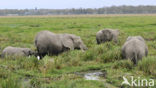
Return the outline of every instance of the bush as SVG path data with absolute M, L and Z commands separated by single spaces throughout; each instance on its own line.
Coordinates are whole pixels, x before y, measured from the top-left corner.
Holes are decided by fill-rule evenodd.
M 138 69 L 146 73 L 146 74 L 155 75 L 156 75 L 156 57 L 152 57 L 151 56 L 143 58 L 140 62 L 139 60 L 138 67 Z

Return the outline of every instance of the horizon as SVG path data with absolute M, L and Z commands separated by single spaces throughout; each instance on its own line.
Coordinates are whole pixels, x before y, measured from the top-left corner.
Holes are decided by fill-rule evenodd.
M 57 10 L 70 9 L 93 9 L 106 8 L 116 7 L 127 6 L 131 6 L 135 7 L 142 6 L 156 6 L 156 5 L 136 5 L 138 6 L 130 5 L 121 5 L 117 6 L 113 5 L 114 6 L 108 6 L 96 8 L 80 8 L 82 7 L 78 8 L 66 8 L 60 9 L 46 8 L 38 8 L 36 7 L 28 9 L 28 10 L 39 9 L 48 9 L 51 10 L 49 9 L 53 10 Z M 0 9 L 1 10 L 26 10 L 27 8 L 23 9 Z
M 7 0 L 3 1 L 1 1 L 0 5 L 0 9 L 35 9 L 33 8 L 42 9 L 73 9 L 71 8 L 77 9 L 81 8 L 85 9 L 90 8 L 94 9 L 95 8 L 99 8 L 115 6 L 124 6 L 122 5 L 131 6 L 141 6 L 139 5 L 146 6 L 156 6 L 156 4 L 155 0 L 117 0 L 119 1 L 115 0 L 97 0 L 99 1 L 93 0 L 66 0 L 67 1 L 59 0 L 55 1 L 45 0 L 44 1 L 40 0 L 29 0 L 25 1 L 15 0 L 13 1 Z

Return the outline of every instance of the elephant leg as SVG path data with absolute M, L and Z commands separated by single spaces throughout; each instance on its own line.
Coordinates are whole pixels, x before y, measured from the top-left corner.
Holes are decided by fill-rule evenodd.
M 47 53 L 42 53 L 38 52 L 36 56 L 38 60 L 42 59 L 46 54 Z
M 38 59 L 42 59 L 47 53 L 47 52 L 42 51 L 45 50 L 39 47 L 37 47 L 37 57 Z
M 126 54 L 124 50 L 120 51 L 122 52 L 121 55 L 122 59 L 129 59 L 127 58 L 126 58 L 125 54 L 126 56 Z
M 149 55 L 148 54 L 148 49 L 146 47 L 145 52 L 145 56 Z
M 99 39 L 95 39 L 97 40 L 97 44 L 101 44 L 100 43 Z
M 39 56 L 41 60 L 46 54 L 47 53 L 43 53 L 41 54 L 40 52 Z
M 137 61 L 134 57 L 133 62 L 135 66 L 137 63 Z
M 138 55 L 135 53 L 133 53 L 134 57 L 133 55 L 133 61 L 136 66 L 138 61 L 137 58 L 138 60 Z

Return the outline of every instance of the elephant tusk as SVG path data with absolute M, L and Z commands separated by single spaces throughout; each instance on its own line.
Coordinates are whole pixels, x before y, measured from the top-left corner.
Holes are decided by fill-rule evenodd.
M 40 60 L 40 56 L 37 56 L 37 59 Z

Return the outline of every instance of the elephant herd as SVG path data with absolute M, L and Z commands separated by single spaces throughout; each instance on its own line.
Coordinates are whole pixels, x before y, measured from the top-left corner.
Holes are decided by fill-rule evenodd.
M 2 52 L 2 53 L 1 57 L 4 58 L 10 56 L 30 56 L 34 55 L 35 56 L 39 59 L 41 59 L 46 55 L 57 55 L 63 52 L 70 50 L 79 49 L 83 51 L 87 50 L 88 49 L 79 36 L 77 36 L 73 34 L 66 34 L 68 33 L 60 34 L 56 34 L 49 31 L 42 31 L 38 33 L 35 38 L 35 41 L 34 41 L 37 51 L 34 51 L 28 48 L 22 48 L 9 46 L 5 48 Z M 131 61 L 135 64 L 137 64 L 138 60 L 141 60 L 143 57 L 148 55 L 148 48 L 146 44 L 144 39 L 140 36 L 129 36 L 126 41 L 122 47 L 121 52 L 123 59 L 131 59 Z M 116 43 L 118 42 L 119 30 L 109 29 L 105 29 L 98 31 L 96 34 L 96 38 L 97 44 L 105 43 L 106 42 L 113 41 Z

